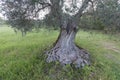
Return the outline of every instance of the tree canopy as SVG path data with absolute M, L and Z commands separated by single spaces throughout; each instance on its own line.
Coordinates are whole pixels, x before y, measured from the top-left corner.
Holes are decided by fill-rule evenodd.
M 47 13 L 44 19 L 44 22 L 49 25 L 56 26 L 56 25 L 59 26 L 64 23 L 70 18 L 75 18 L 77 19 L 73 19 L 77 22 L 79 18 L 77 17 L 80 17 L 85 9 L 88 5 L 88 2 L 92 0 L 89 0 L 1 0 L 2 2 L 2 8 L 5 13 L 6 16 L 9 22 L 12 26 L 13 27 L 22 31 L 27 31 L 32 29 L 34 24 L 34 21 L 39 20 L 40 20 L 39 16 L 41 16 L 40 13 L 42 12 Z M 67 1 L 67 5 L 66 2 L 66 1 Z

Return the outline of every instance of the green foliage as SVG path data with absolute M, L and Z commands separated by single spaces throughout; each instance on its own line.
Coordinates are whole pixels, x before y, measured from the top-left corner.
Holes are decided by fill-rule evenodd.
M 35 20 L 39 18 L 38 17 L 39 8 L 41 8 L 40 4 L 38 3 L 42 1 L 43 3 L 43 0 L 2 0 L 2 11 L 5 12 L 5 15 L 8 20 L 7 19 L 7 23 L 13 27 L 15 29 L 19 30 L 24 33 L 28 32 L 26 31 L 30 31 L 32 30 L 34 26 L 32 25 L 35 25 Z
M 99 2 L 97 6 L 96 13 L 96 15 L 95 15 L 97 19 L 98 19 L 103 23 L 101 24 L 105 25 L 105 28 L 109 28 L 113 29 L 114 32 L 115 27 L 117 31 L 118 30 L 119 30 L 120 23 L 119 25 L 120 19 L 120 13 L 119 15 L 120 11 L 119 9 L 120 3 L 119 5 L 118 0 L 105 0 L 101 1 L 97 1 Z
M 40 32 L 36 33 L 34 30 L 31 34 L 30 32 L 24 37 L 21 36 L 20 32 L 17 34 L 14 33 L 13 29 L 6 27 L 6 25 L 0 27 L 0 74 L 0 79 L 3 80 L 120 80 L 120 62 L 120 55 L 117 51 L 112 49 L 107 46 L 107 49 L 105 44 L 109 44 L 113 43 L 115 45 L 110 45 L 112 48 L 112 46 L 119 51 L 120 51 L 120 38 L 117 36 L 120 36 L 120 35 L 116 35 L 112 36 L 103 34 L 99 32 L 91 31 L 93 32 L 87 31 L 88 32 L 84 31 L 81 30 L 78 34 L 76 40 L 76 42 L 79 46 L 84 48 L 87 49 L 91 56 L 91 66 L 86 66 L 82 69 L 77 69 L 70 65 L 65 65 L 67 66 L 63 67 L 58 63 L 60 62 L 52 63 L 47 63 L 45 59 L 46 55 L 45 57 L 44 51 L 49 49 L 52 48 L 47 46 L 51 46 L 54 42 L 56 39 L 58 35 L 58 31 L 49 31 L 45 29 L 40 29 Z
M 94 1 L 94 6 L 97 5 L 96 7 L 97 8 L 93 10 L 95 11 L 92 11 L 92 7 L 82 16 L 80 24 L 81 27 L 87 29 L 103 30 L 104 30 L 110 33 L 111 31 L 111 33 L 114 32 L 120 31 L 120 22 L 119 24 L 120 20 L 120 3 L 119 5 L 118 0 L 94 0 L 97 2 L 95 3 Z
M 93 22 L 94 28 L 92 29 L 100 30 L 104 30 L 105 28 L 104 22 L 103 24 L 101 21 L 97 20 Z
M 94 18 L 94 16 L 90 15 L 83 15 L 80 22 L 80 27 L 85 29 L 98 30 L 104 30 L 105 26 L 103 22 L 99 20 Z

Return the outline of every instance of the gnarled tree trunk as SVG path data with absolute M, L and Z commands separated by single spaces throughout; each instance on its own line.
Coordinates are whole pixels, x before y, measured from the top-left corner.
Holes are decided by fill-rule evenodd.
M 73 22 L 68 22 L 66 26 L 63 26 L 62 25 L 60 34 L 54 46 L 51 50 L 47 52 L 48 58 L 47 57 L 47 62 L 58 61 L 63 65 L 68 64 L 73 64 L 77 67 L 83 67 L 84 65 L 88 65 L 90 64 L 89 53 L 84 50 L 85 49 L 79 48 L 79 47 L 75 45 L 74 40 L 75 42 L 75 37 L 77 32 L 77 28 L 74 24 Z

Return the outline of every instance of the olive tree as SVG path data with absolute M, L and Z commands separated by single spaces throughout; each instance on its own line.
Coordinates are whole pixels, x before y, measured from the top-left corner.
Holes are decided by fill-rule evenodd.
M 119 5 L 120 7 L 119 0 L 100 0 L 99 2 L 98 0 L 98 4 L 96 10 L 97 15 L 96 13 L 98 19 L 105 25 L 105 28 L 112 29 L 116 31 L 116 30 L 120 30 L 119 25 L 120 27 L 119 21 L 120 23 L 120 9 Z
M 62 64 L 64 65 L 67 64 L 73 64 L 77 67 L 82 67 L 85 65 L 89 65 L 90 63 L 90 57 L 88 52 L 81 48 L 77 46 L 74 42 L 76 34 L 78 30 L 78 25 L 80 21 L 80 18 L 86 10 L 89 5 L 89 3 L 92 1 L 90 0 L 2 0 L 3 8 L 9 23 L 11 24 L 13 28 L 21 30 L 23 32 L 25 32 L 31 30 L 33 27 L 34 29 L 34 20 L 38 20 L 41 18 L 37 18 L 40 16 L 40 12 L 44 12 L 47 13 L 45 17 L 40 20 L 44 20 L 46 24 L 59 26 L 58 27 L 60 28 L 60 33 L 57 40 L 52 49 L 46 52 L 47 56 L 47 62 L 58 61 Z

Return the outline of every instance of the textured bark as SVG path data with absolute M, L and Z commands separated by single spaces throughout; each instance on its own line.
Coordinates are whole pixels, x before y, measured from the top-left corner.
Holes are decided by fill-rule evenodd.
M 74 42 L 77 31 L 76 32 L 76 27 L 74 27 L 71 23 L 69 24 L 65 27 L 62 27 L 61 30 L 60 34 L 56 43 L 53 48 L 49 51 L 47 52 L 48 58 L 47 57 L 47 62 L 58 61 L 63 65 L 69 64 L 73 64 L 77 67 L 83 67 L 84 65 L 88 65 L 90 64 L 89 53 L 87 52 L 83 49 L 76 46 Z M 68 31 L 67 28 L 67 27 L 69 27 Z

